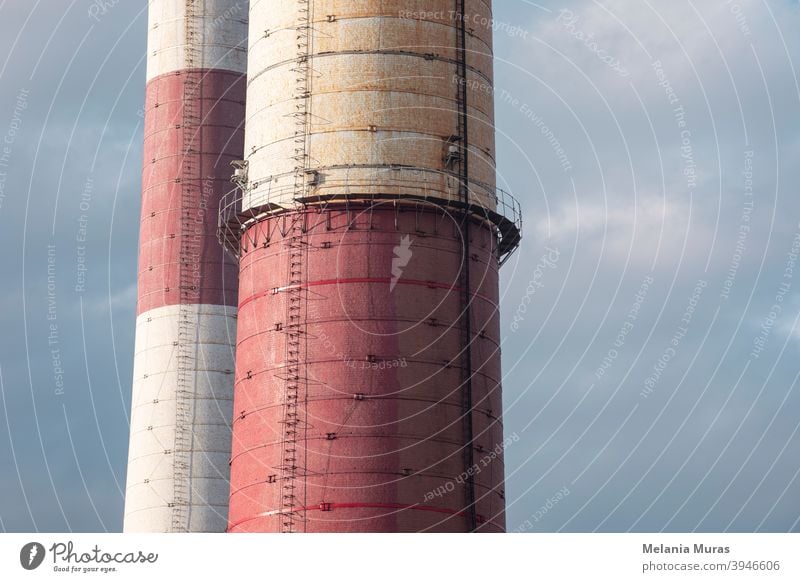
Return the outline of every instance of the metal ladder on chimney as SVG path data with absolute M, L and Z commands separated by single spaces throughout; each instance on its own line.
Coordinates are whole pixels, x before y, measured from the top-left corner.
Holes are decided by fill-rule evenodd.
M 469 531 L 475 531 L 477 527 L 475 484 L 473 469 L 474 460 L 473 396 L 472 390 L 472 340 L 470 260 L 470 215 L 469 208 L 470 198 L 468 157 L 469 153 L 468 118 L 467 49 L 466 0 L 456 0 L 456 13 L 459 17 L 459 27 L 457 33 L 457 75 L 460 82 L 457 85 L 458 118 L 457 125 L 457 134 L 460 138 L 460 155 L 457 164 L 457 170 L 459 178 L 459 198 L 464 207 L 461 223 L 461 234 L 463 242 L 462 267 L 460 275 L 461 307 L 461 383 L 462 425 L 464 448 L 463 453 L 466 478 L 465 483 L 465 514 Z
M 185 52 L 181 130 L 183 154 L 180 176 L 176 179 L 180 184 L 179 283 L 177 359 L 177 382 L 175 394 L 175 440 L 172 452 L 173 462 L 173 499 L 171 505 L 172 532 L 188 532 L 190 525 L 192 450 L 193 446 L 193 427 L 192 422 L 197 362 L 196 334 L 197 328 L 197 317 L 193 307 L 198 303 L 200 281 L 195 267 L 199 262 L 201 243 L 197 225 L 201 166 L 200 153 L 196 146 L 200 139 L 201 109 L 199 101 L 201 97 L 200 59 L 199 25 L 196 0 L 185 0 L 184 40 Z
M 304 362 L 306 335 L 305 331 L 304 262 L 307 246 L 303 206 L 297 205 L 291 219 L 292 223 L 288 240 L 288 275 L 285 361 L 286 365 L 281 455 L 282 471 L 281 488 L 281 533 L 294 533 L 298 528 L 298 522 L 304 521 L 305 488 L 299 486 L 297 481 L 300 476 L 299 450 L 301 441 L 299 433 L 305 422 L 301 417 L 301 399 L 306 400 L 307 382 Z M 301 200 L 305 197 L 308 163 L 307 140 L 309 115 L 310 81 L 311 18 L 309 0 L 298 0 L 298 21 L 296 25 L 297 56 L 295 65 L 292 70 L 295 74 L 295 113 L 294 148 L 295 176 L 294 199 Z

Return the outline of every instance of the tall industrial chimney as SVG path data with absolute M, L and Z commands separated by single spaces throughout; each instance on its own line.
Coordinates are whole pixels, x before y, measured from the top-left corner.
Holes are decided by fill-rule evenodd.
M 128 532 L 214 532 L 226 529 L 229 484 L 230 426 L 236 327 L 237 276 L 235 264 L 221 251 L 216 237 L 218 204 L 230 187 L 231 160 L 242 158 L 248 6 L 246 0 L 150 0 L 143 175 L 134 374 L 124 530 Z
M 235 176 L 242 189 L 221 203 L 221 239 L 239 259 L 239 306 L 228 532 L 503 532 L 505 524 L 498 269 L 520 240 L 519 208 L 511 197 L 495 188 L 491 1 L 331 0 L 252 1 L 251 5 L 245 158 Z

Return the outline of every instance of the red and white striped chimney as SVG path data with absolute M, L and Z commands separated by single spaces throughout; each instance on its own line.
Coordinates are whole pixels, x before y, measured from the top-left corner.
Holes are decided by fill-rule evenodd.
M 218 203 L 230 187 L 231 161 L 242 158 L 248 9 L 248 0 L 150 0 L 143 175 L 134 374 L 124 527 L 125 532 L 220 532 L 226 529 L 228 515 L 230 428 L 237 308 L 237 268 L 223 252 L 216 237 Z

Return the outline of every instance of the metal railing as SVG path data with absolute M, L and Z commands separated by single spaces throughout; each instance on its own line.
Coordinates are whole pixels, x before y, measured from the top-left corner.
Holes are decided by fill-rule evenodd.
M 468 186 L 471 203 L 467 206 L 459 197 L 459 179 L 451 173 L 422 168 L 406 167 L 388 167 L 369 168 L 361 166 L 356 167 L 309 170 L 309 185 L 303 197 L 295 197 L 296 188 L 292 178 L 293 172 L 247 183 L 260 185 L 248 191 L 238 187 L 227 193 L 219 204 L 218 239 L 225 249 L 238 258 L 243 234 L 252 225 L 272 216 L 310 206 L 318 207 L 332 204 L 353 203 L 368 204 L 389 201 L 421 201 L 442 207 L 449 211 L 463 212 L 465 207 L 472 216 L 482 218 L 490 222 L 498 229 L 498 259 L 502 265 L 520 245 L 523 224 L 521 207 L 518 201 L 508 192 L 477 181 L 469 181 Z M 325 171 L 370 169 L 371 174 L 368 178 L 358 177 L 333 178 L 325 175 Z

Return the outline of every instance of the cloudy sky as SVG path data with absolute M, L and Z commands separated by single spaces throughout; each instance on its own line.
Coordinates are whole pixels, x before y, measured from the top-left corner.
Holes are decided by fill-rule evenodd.
M 498 179 L 524 205 L 524 244 L 503 269 L 502 292 L 505 431 L 520 438 L 506 451 L 508 529 L 523 531 L 800 531 L 800 258 L 800 118 L 800 6 L 792 0 L 556 1 L 495 1 Z M 3 245 L 0 302 L 0 531 L 117 531 L 121 529 L 132 367 L 147 1 L 106 2 L 104 11 L 92 0 L 0 0 L 0 241 Z

